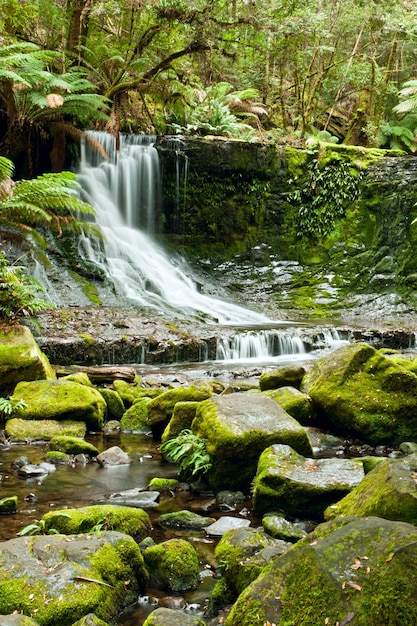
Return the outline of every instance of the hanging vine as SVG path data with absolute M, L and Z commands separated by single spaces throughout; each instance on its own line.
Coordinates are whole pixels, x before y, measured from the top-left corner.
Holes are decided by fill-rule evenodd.
M 337 220 L 344 217 L 347 209 L 358 197 L 360 182 L 364 174 L 350 163 L 337 160 L 322 166 L 319 159 L 314 159 L 307 164 L 307 174 L 301 188 L 291 192 L 288 199 L 299 206 L 297 218 L 297 230 L 299 235 L 319 238 L 328 236 L 334 228 Z

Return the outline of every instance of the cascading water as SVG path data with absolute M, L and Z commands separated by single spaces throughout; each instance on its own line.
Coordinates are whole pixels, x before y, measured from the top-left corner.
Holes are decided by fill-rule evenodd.
M 261 314 L 227 302 L 199 293 L 195 284 L 182 268 L 175 264 L 157 244 L 151 235 L 154 228 L 160 188 L 158 154 L 150 138 L 122 134 L 119 151 L 116 151 L 115 138 L 104 132 L 94 132 L 89 136 L 102 144 L 108 156 L 108 161 L 92 148 L 89 141 L 84 141 L 78 179 L 82 189 L 82 197 L 96 209 L 96 221 L 106 238 L 102 243 L 83 238 L 80 244 L 80 254 L 100 267 L 112 283 L 119 297 L 143 307 L 149 307 L 162 314 L 170 312 L 179 315 L 202 318 L 206 321 L 224 324 L 262 324 L 272 321 Z

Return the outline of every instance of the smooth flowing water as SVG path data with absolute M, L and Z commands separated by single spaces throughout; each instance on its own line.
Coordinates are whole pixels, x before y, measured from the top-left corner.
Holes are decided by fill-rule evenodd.
M 93 132 L 90 137 L 102 144 L 109 157 L 108 161 L 91 147 L 90 141 L 84 141 L 78 175 L 78 180 L 82 188 L 82 197 L 96 209 L 96 221 L 106 236 L 103 243 L 85 237 L 80 242 L 80 253 L 91 262 L 95 263 L 107 276 L 122 300 L 155 310 L 159 313 L 201 318 L 209 322 L 225 324 L 252 323 L 261 324 L 271 322 L 266 316 L 231 303 L 200 293 L 184 261 L 167 257 L 167 253 L 159 246 L 152 235 L 160 201 L 160 180 L 158 154 L 149 137 L 142 137 L 127 135 L 121 137 L 120 149 L 116 151 L 114 137 L 104 132 Z

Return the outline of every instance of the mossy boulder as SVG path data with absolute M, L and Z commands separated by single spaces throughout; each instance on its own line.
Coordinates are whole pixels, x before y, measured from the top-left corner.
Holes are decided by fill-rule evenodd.
M 282 514 L 271 512 L 264 515 L 262 519 L 262 526 L 267 534 L 271 535 L 273 537 L 286 541 L 294 543 L 305 537 L 307 533 L 304 530 L 294 523 L 286 519 Z
M 275 400 L 284 410 L 301 424 L 304 425 L 311 425 L 314 421 L 314 406 L 311 398 L 308 394 L 304 393 L 292 386 L 283 386 L 276 389 L 265 391 L 265 395 Z
M 193 385 L 189 387 L 180 387 L 166 391 L 150 401 L 148 404 L 148 419 L 149 423 L 153 429 L 162 430 L 168 423 L 172 416 L 174 408 L 177 402 L 183 402 L 187 401 L 200 402 L 212 396 L 213 393 L 211 385 L 203 385 L 199 386 Z
M 143 553 L 145 564 L 150 575 L 150 582 L 158 587 L 170 591 L 186 591 L 197 587 L 200 581 L 200 572 L 198 556 L 196 551 L 193 545 L 184 539 L 171 539 L 147 548 Z
M 29 420 L 11 417 L 13 418 L 8 419 L 5 425 L 5 432 L 8 439 L 13 442 L 20 441 L 30 442 L 41 441 L 47 441 L 57 436 L 66 436 L 79 438 L 83 438 L 86 433 L 86 426 L 84 422 L 68 420 Z
M 151 479 L 148 485 L 148 490 L 153 490 L 159 492 L 176 492 L 180 485 L 179 481 L 176 479 L 161 477 L 155 477 Z
M 7 614 L 15 611 L 30 616 L 34 615 L 41 626 L 69 626 L 91 612 L 104 621 L 112 621 L 123 608 L 136 601 L 138 594 L 144 592 L 148 579 L 141 552 L 133 538 L 123 533 L 109 531 L 84 535 L 50 535 L 31 537 L 21 537 L 0 543 L 0 614 Z
M 260 457 L 256 474 L 253 484 L 253 505 L 255 513 L 262 514 L 276 510 L 281 510 L 290 515 L 295 516 L 311 517 L 315 519 L 322 519 L 324 510 L 331 504 L 335 503 L 359 484 L 364 477 L 364 472 L 362 466 L 353 460 L 334 458 L 322 459 L 305 458 L 287 445 L 275 444 L 264 450 Z
M 297 365 L 290 365 L 286 366 L 283 366 L 272 371 L 263 373 L 259 379 L 259 387 L 261 391 L 280 388 L 281 387 L 292 387 L 299 388 L 305 373 L 304 367 Z
M 312 454 L 312 449 L 306 430 L 274 401 L 263 394 L 236 393 L 227 395 L 214 396 L 199 405 L 192 427 L 193 433 L 205 440 L 207 452 L 211 455 L 213 464 L 211 469 L 204 475 L 215 489 L 248 490 L 255 475 L 258 461 L 262 451 L 273 443 L 286 443 L 303 454 Z
M 114 380 L 113 383 L 114 390 L 118 393 L 124 404 L 125 408 L 129 408 L 131 405 L 145 397 L 152 398 L 156 397 L 165 391 L 163 388 L 152 388 L 144 387 L 137 383 L 129 383 L 123 380 Z
M 107 388 L 100 388 L 99 391 L 103 397 L 106 403 L 107 407 L 107 420 L 120 420 L 123 415 L 125 411 L 125 407 L 123 401 L 120 396 L 118 392 L 113 389 Z
M 12 514 L 16 513 L 17 509 L 18 496 L 8 496 L 1 499 L 0 500 L 0 513 L 1 515 L 6 514 Z
M 170 420 L 161 436 L 161 441 L 162 443 L 179 435 L 182 430 L 189 429 L 195 416 L 199 402 L 185 401 L 187 402 L 177 402 L 174 407 L 171 419 Z
M 271 537 L 261 528 L 236 528 L 226 532 L 220 540 L 215 549 L 215 556 L 223 576 L 226 580 L 228 589 L 232 592 L 235 598 L 252 582 L 256 579 L 271 560 L 287 551 L 293 544 Z
M 120 422 L 120 427 L 122 432 L 126 432 L 145 433 L 150 431 L 150 426 L 148 422 L 148 404 L 150 400 L 149 398 L 144 398 L 137 401 L 124 412 Z
M 364 518 L 345 518 L 342 523 L 337 520 L 323 524 L 281 556 L 274 559 L 270 567 L 242 592 L 225 621 L 225 626 L 262 626 L 266 624 L 307 626 L 323 624 L 346 624 L 351 622 L 358 626 L 385 626 L 390 625 L 413 626 L 417 621 L 417 580 L 410 574 L 417 566 L 417 530 L 414 526 L 401 522 L 393 522 L 374 517 Z
M 332 519 L 339 516 L 376 516 L 392 520 L 402 521 L 417 525 L 417 453 L 400 459 L 386 459 L 381 462 L 365 476 L 361 483 L 342 499 L 338 502 L 328 507 L 324 513 L 325 519 Z
M 50 451 L 55 451 L 67 454 L 77 455 L 78 454 L 85 454 L 93 457 L 97 457 L 100 451 L 91 443 L 79 437 L 59 435 L 54 435 L 49 442 L 49 447 Z
M 56 377 L 47 357 L 40 349 L 31 332 L 26 326 L 14 325 L 9 327 L 2 326 L 0 329 L 0 396 L 5 396 L 10 394 L 18 382 L 45 379 L 54 380 Z
M 367 344 L 357 343 L 342 347 L 315 363 L 310 373 L 305 376 L 301 389 L 310 395 L 315 405 L 318 414 L 326 423 L 339 432 L 356 436 L 361 439 L 374 445 L 388 443 L 396 445 L 405 440 L 415 441 L 417 434 L 417 376 Z
M 162 514 L 157 521 L 157 525 L 163 528 L 190 529 L 200 531 L 216 521 L 214 518 L 207 517 L 188 510 L 183 510 Z
M 106 403 L 98 390 L 72 381 L 65 381 L 40 380 L 28 382 L 19 382 L 12 394 L 25 402 L 27 406 L 15 412 L 14 416 L 22 419 L 31 420 L 48 419 L 84 421 L 89 431 L 101 431 L 106 411 Z
M 162 607 L 158 607 L 149 615 L 143 623 L 143 626 L 205 626 L 206 622 L 198 617 L 183 612 L 183 611 Z
M 134 537 L 136 541 L 140 541 L 150 533 L 151 529 L 151 524 L 149 516 L 143 509 L 125 506 L 111 505 L 95 505 L 79 508 L 59 510 L 46 513 L 42 518 L 45 524 L 46 530 L 54 529 L 63 534 L 69 535 L 73 534 L 88 533 L 94 529 L 101 530 L 114 530 Z

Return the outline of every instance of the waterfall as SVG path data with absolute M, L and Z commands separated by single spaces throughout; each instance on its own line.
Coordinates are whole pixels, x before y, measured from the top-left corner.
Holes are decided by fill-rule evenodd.
M 218 338 L 216 350 L 216 359 L 220 361 L 254 361 L 263 362 L 271 360 L 275 361 L 279 357 L 291 357 L 295 360 L 300 359 L 316 358 L 326 352 L 349 343 L 349 339 L 342 337 L 336 329 L 323 328 L 319 332 L 315 331 L 313 337 L 309 336 L 305 329 L 283 330 L 263 330 L 243 332 L 229 337 Z
M 160 197 L 160 187 L 158 154 L 149 137 L 121 135 L 120 150 L 116 151 L 114 137 L 104 132 L 88 133 L 102 144 L 108 156 L 108 161 L 90 146 L 89 140 L 83 142 L 81 160 L 78 173 L 78 180 L 82 189 L 81 196 L 96 209 L 96 221 L 104 235 L 104 242 L 93 241 L 85 237 L 80 240 L 80 254 L 100 268 L 111 282 L 120 300 L 155 310 L 159 314 L 174 313 L 179 316 L 198 317 L 206 321 L 224 324 L 262 324 L 272 321 L 261 314 L 228 302 L 201 294 L 190 276 L 190 271 L 168 257 L 152 236 Z

